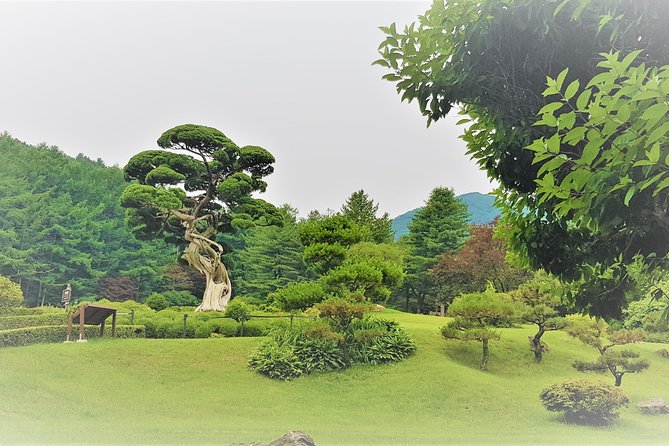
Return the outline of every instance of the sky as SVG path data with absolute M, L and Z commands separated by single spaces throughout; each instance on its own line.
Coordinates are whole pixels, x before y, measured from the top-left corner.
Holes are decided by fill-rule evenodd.
M 378 26 L 409 23 L 430 6 L 426 1 L 396 2 L 253 1 L 197 2 L 0 2 L 0 130 L 30 144 L 47 143 L 70 155 L 82 154 L 121 167 L 138 151 L 158 148 L 155 142 L 166 129 L 189 122 L 218 128 L 239 145 L 259 145 L 270 151 L 276 158 L 275 171 L 268 179 L 268 191 L 259 196 L 275 204 L 289 203 L 304 216 L 311 210 L 338 210 L 351 193 L 362 188 L 391 218 L 425 204 L 431 190 L 438 186 L 451 187 L 457 194 L 492 191 L 493 186 L 465 153 L 456 114 L 427 128 L 416 103 L 401 102 L 393 84 L 381 79 L 386 69 L 370 64 L 378 58 L 377 47 L 384 37 Z

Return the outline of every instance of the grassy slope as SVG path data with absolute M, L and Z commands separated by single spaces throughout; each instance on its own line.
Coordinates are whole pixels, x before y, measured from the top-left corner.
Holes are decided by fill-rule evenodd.
M 526 341 L 531 328 L 503 330 L 503 339 L 493 344 L 489 372 L 478 371 L 479 345 L 443 341 L 436 332 L 445 319 L 389 312 L 385 315 L 398 319 L 417 340 L 418 354 L 403 363 L 378 367 L 356 367 L 346 372 L 309 376 L 290 382 L 275 382 L 248 371 L 244 363 L 259 339 L 155 340 L 97 340 L 84 345 L 41 345 L 0 350 L 0 444 L 227 444 L 233 441 L 269 441 L 290 429 L 304 429 L 321 445 L 518 444 L 666 444 L 669 437 L 669 416 L 642 417 L 634 407 L 637 401 L 658 395 L 669 401 L 669 361 L 654 354 L 659 346 L 645 343 L 634 347 L 651 361 L 651 368 L 641 376 L 627 375 L 622 384 L 633 404 L 622 411 L 620 420 L 613 427 L 595 428 L 563 424 L 560 416 L 544 410 L 537 396 L 542 388 L 559 380 L 584 376 L 568 366 L 574 359 L 592 357 L 594 352 L 562 333 L 547 333 L 546 339 L 551 349 L 542 365 L 533 365 Z M 590 377 L 612 382 L 612 378 L 604 375 Z

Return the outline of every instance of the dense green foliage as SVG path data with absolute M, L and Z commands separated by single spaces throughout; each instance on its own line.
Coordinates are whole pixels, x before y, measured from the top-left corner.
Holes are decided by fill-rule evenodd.
M 74 301 L 95 296 L 106 276 L 127 277 L 139 290 L 139 295 L 144 298 L 152 291 L 167 286 L 162 273 L 165 266 L 174 261 L 171 251 L 161 242 L 136 241 L 124 224 L 124 213 L 119 203 L 119 197 L 125 185 L 121 170 L 81 156 L 70 158 L 54 147 L 27 145 L 3 133 L 0 137 L 0 208 L 0 273 L 21 284 L 26 304 L 32 306 L 42 304 L 60 305 L 61 291 L 66 282 L 72 284 Z
M 546 388 L 541 392 L 540 397 L 544 405 L 549 411 L 564 412 L 567 421 L 586 424 L 608 424 L 618 417 L 617 409 L 627 405 L 629 401 L 628 397 L 618 388 L 607 384 L 583 380 L 574 380 L 555 384 Z
M 233 295 L 249 297 L 265 300 L 269 294 L 293 282 L 304 280 L 309 277 L 303 258 L 304 248 L 300 241 L 296 210 L 287 206 L 283 206 L 278 209 L 283 222 L 281 226 L 255 226 L 245 230 L 239 231 L 229 239 L 233 251 L 225 255 L 224 259 L 229 265 L 230 274 L 234 277 L 233 285 Z
M 436 188 L 431 193 L 424 207 L 419 210 L 409 225 L 409 233 L 400 240 L 406 247 L 405 266 L 406 276 L 402 285 L 396 293 L 394 303 L 399 306 L 402 299 L 405 311 L 414 310 L 421 312 L 425 312 L 436 303 L 444 301 L 444 297 L 441 293 L 433 275 L 430 270 L 436 265 L 439 259 L 444 253 L 457 251 L 464 243 L 468 235 L 467 214 L 466 206 L 456 199 L 452 190 L 445 188 Z
M 326 293 L 321 284 L 313 281 L 304 281 L 292 283 L 268 295 L 268 302 L 275 305 L 280 309 L 286 311 L 304 310 L 314 305 L 331 296 L 330 294 Z
M 384 213 L 381 217 L 377 217 L 379 205 L 369 198 L 367 194 L 362 189 L 351 194 L 347 199 L 341 209 L 341 214 L 348 219 L 368 228 L 371 234 L 371 241 L 378 243 L 387 243 L 393 241 L 393 235 L 391 227 L 391 221 L 388 214 Z
M 412 355 L 415 350 L 415 343 L 395 322 L 374 318 L 361 319 L 364 311 L 356 312 L 353 316 L 351 311 L 355 305 L 347 305 L 349 311 L 343 310 L 342 301 L 333 301 L 333 305 L 326 305 L 331 301 L 327 301 L 319 306 L 322 315 L 329 323 L 319 321 L 311 322 L 295 329 L 286 329 L 272 333 L 271 337 L 261 343 L 249 360 L 249 367 L 259 373 L 274 379 L 288 380 L 315 372 L 325 372 L 349 368 L 353 363 L 366 364 L 380 364 L 399 361 Z M 339 317 L 333 317 L 334 312 L 339 313 Z
M 650 266 L 662 268 L 669 245 L 669 235 L 666 180 L 667 129 L 661 117 L 666 116 L 665 66 L 669 61 L 669 44 L 664 36 L 669 5 L 663 0 L 486 0 L 458 2 L 437 1 L 419 20 L 400 31 L 394 25 L 382 28 L 387 36 L 380 48 L 382 58 L 376 62 L 392 71 L 384 77 L 396 83 L 403 100 L 416 100 L 428 123 L 441 119 L 457 104 L 469 123 L 463 137 L 474 160 L 501 184 L 498 193 L 512 246 L 530 266 L 547 270 L 579 285 L 571 297 L 579 308 L 603 316 L 619 316 L 625 294 L 633 286 L 625 268 L 641 255 Z M 629 68 L 635 55 L 642 68 Z M 560 100 L 545 98 L 560 93 Z M 598 66 L 602 53 L 609 54 Z M 582 85 L 587 90 L 577 95 Z
M 18 307 L 23 303 L 23 294 L 20 286 L 13 282 L 8 278 L 0 275 L 0 314 L 8 312 L 13 308 Z

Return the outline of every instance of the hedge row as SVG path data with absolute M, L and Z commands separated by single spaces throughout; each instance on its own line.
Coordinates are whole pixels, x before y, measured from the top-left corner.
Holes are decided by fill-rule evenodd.
M 57 325 L 53 326 L 26 327 L 8 330 L 0 330 L 0 347 L 18 346 L 22 346 L 40 343 L 61 343 L 65 341 L 67 332 L 67 325 Z M 145 327 L 141 325 L 117 325 L 116 330 L 116 336 L 119 338 L 129 338 L 144 337 L 145 331 Z M 86 338 L 94 338 L 99 337 L 99 326 L 84 326 Z M 78 339 L 78 326 L 74 326 L 72 334 L 73 341 Z M 111 336 L 111 326 L 105 327 L 105 336 Z
M 8 330 L 29 327 L 35 327 L 48 326 L 63 325 L 67 325 L 67 317 L 66 312 L 62 311 L 58 313 L 35 314 L 29 315 L 9 315 L 0 317 L 0 330 Z

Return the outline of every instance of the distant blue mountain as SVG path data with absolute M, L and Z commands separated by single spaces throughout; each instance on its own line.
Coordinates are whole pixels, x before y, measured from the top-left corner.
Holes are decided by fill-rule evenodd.
M 476 224 L 486 224 L 491 222 L 502 214 L 494 205 L 494 197 L 490 195 L 473 192 L 461 195 L 456 197 L 467 205 L 470 215 L 469 222 Z M 415 214 L 421 208 L 417 208 L 397 216 L 392 222 L 392 229 L 396 238 L 408 233 L 408 226 Z

